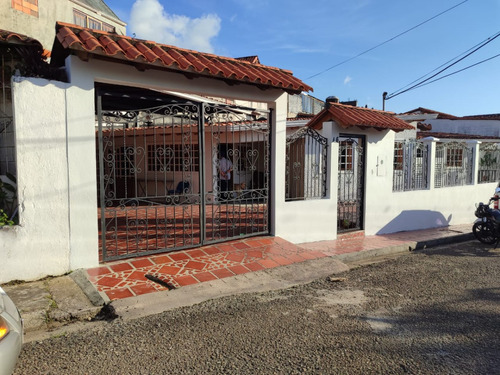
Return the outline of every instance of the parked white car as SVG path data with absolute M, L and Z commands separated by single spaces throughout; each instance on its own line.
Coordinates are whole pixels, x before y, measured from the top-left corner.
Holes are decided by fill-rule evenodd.
M 8 296 L 0 286 L 0 375 L 9 375 L 13 372 L 22 347 L 23 339 L 23 323 L 20 314 L 13 301 Z

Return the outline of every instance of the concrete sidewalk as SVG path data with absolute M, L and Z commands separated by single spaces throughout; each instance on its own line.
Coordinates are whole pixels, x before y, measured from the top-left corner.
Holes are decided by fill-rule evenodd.
M 472 239 L 471 225 L 463 225 L 450 227 L 398 233 L 380 236 L 346 236 L 333 241 L 327 241 L 299 244 L 300 247 L 314 251 L 323 251 L 331 255 L 324 257 L 211 281 L 185 286 L 172 290 L 167 290 L 116 300 L 111 303 L 116 313 L 124 320 L 137 318 L 184 306 L 188 306 L 214 298 L 250 292 L 261 292 L 286 288 L 347 271 L 352 263 L 376 261 L 378 257 L 393 256 L 417 249 L 465 241 Z M 79 270 L 68 275 L 29 282 L 7 284 L 2 286 L 18 306 L 25 323 L 26 341 L 49 336 L 58 330 L 65 329 L 72 322 L 90 321 L 100 312 L 103 305 L 109 302 L 105 294 L 98 292 L 88 279 L 86 270 Z

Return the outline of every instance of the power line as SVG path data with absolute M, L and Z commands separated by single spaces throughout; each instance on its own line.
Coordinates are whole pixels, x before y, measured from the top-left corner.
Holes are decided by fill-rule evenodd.
M 445 67 L 429 77 L 422 80 L 418 79 L 412 82 L 413 83 L 420 80 L 421 81 L 409 87 L 408 86 L 412 84 L 407 85 L 384 97 L 384 100 L 388 100 L 396 96 L 400 95 L 404 93 L 422 86 L 427 83 L 431 83 L 446 77 L 450 75 L 446 75 L 438 79 L 428 82 L 430 80 L 458 63 L 479 50 L 500 36 L 500 32 L 498 32 L 490 37 L 489 37 L 470 49 L 466 51 L 465 56 L 464 53 L 460 54 L 461 58 L 457 58 L 452 59 L 450 64 L 446 65 Z M 466 69 L 463 69 L 452 73 L 455 74 Z M 421 77 L 425 77 L 431 73 L 429 73 Z M 436 68 L 431 72 L 435 71 L 440 68 Z M 439 67 L 441 67 L 446 64 L 444 64 Z M 471 67 L 475 65 L 469 66 Z
M 408 29 L 385 41 L 354 56 L 332 66 L 326 69 L 307 78 L 306 80 L 310 79 L 325 73 L 326 72 L 346 63 L 355 59 L 395 39 L 419 27 L 440 16 L 467 2 L 470 0 L 465 0 L 461 2 L 422 22 Z
M 445 78 L 456 74 L 488 61 L 498 57 L 500 57 L 500 54 L 498 54 L 470 65 L 466 67 L 453 72 L 443 76 L 435 79 L 431 81 L 420 84 L 416 87 L 414 89 L 427 85 Z

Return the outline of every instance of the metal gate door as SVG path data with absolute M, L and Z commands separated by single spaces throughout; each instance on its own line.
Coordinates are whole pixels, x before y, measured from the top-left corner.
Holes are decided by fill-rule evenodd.
M 364 137 L 356 135 L 341 135 L 339 138 L 339 164 L 338 187 L 338 203 L 337 226 L 337 231 L 342 232 L 363 229 L 363 223 L 364 180 Z
M 170 104 L 154 108 L 134 110 L 129 109 L 108 111 L 103 109 L 100 96 L 98 102 L 98 128 L 97 132 L 100 247 L 101 260 L 106 261 L 188 248 L 235 238 L 269 233 L 268 219 L 269 161 L 269 124 L 267 118 L 257 121 L 249 120 L 246 113 L 222 106 L 192 103 Z M 222 182 L 221 171 L 223 166 L 229 166 L 227 183 Z M 227 162 L 220 161 L 225 154 Z

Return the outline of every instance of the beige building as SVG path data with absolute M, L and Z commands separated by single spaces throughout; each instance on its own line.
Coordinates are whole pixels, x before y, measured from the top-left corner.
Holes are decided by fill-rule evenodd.
M 122 22 L 118 17 L 106 4 L 103 0 L 2 0 L 0 3 L 0 29 L 12 31 L 32 37 L 36 39 L 42 43 L 44 49 L 51 50 L 55 35 L 55 25 L 57 21 L 69 23 L 104 31 L 115 32 L 120 35 L 126 35 L 126 23 Z

